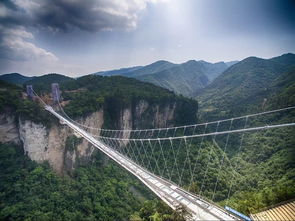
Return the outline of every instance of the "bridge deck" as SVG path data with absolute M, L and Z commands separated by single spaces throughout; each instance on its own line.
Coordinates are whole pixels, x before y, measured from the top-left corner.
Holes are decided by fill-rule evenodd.
M 184 190 L 178 186 L 153 174 L 135 163 L 110 147 L 94 138 L 85 131 L 75 125 L 53 110 L 52 106 L 45 106 L 45 109 L 58 118 L 62 122 L 74 130 L 78 134 L 80 135 L 120 165 L 135 176 L 142 182 L 151 190 L 162 200 L 166 203 L 172 208 L 175 209 L 179 206 L 181 206 L 185 208 L 191 216 L 186 218 L 189 220 L 237 220 L 239 219 L 230 214 L 221 208 L 198 197 Z

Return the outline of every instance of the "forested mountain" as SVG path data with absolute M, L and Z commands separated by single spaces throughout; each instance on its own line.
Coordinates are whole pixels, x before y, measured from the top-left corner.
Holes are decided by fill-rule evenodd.
M 148 74 L 136 77 L 136 79 L 143 81 L 149 82 L 154 84 L 168 89 L 173 91 L 178 94 L 181 94 L 185 96 L 190 96 L 200 89 L 205 87 L 213 79 L 224 71 L 228 67 L 224 62 L 216 63 L 214 64 L 202 61 L 196 61 L 192 60 L 187 62 L 153 74 Z
M 277 83 L 285 80 L 282 79 L 290 79 L 294 74 L 292 70 L 295 65 L 295 54 L 286 54 L 281 56 L 270 59 L 264 59 L 253 57 L 249 57 L 227 69 L 224 73 L 215 79 L 212 83 L 202 90 L 200 94 L 197 98 L 204 114 L 208 115 L 209 118 L 215 117 L 224 117 L 247 112 L 263 110 L 267 104 L 269 106 L 269 100 L 277 90 L 284 89 L 283 84 Z M 219 114 L 223 112 L 223 116 Z M 289 82 L 293 81 L 285 81 Z
M 115 75 L 119 75 L 127 77 L 134 77 L 143 75 L 156 73 L 163 70 L 176 66 L 176 64 L 171 63 L 167 61 L 161 60 L 145 66 L 139 66 L 128 68 L 124 68 L 116 70 L 107 71 L 103 72 L 98 72 L 94 74 L 98 75 L 107 76 Z
M 193 60 L 180 64 L 174 64 L 167 61 L 160 60 L 149 65 L 141 67 L 135 67 L 135 71 L 133 68 L 128 68 L 111 71 L 94 73 L 101 75 L 120 75 L 128 77 L 132 77 L 145 82 L 149 82 L 154 84 L 168 89 L 178 94 L 181 94 L 185 96 L 191 96 L 195 94 L 198 90 L 203 88 L 207 85 L 220 74 L 235 62 L 230 62 L 226 63 L 222 62 L 215 63 L 211 63 L 204 61 L 197 61 Z
M 94 73 L 95 75 L 108 76 L 123 75 L 126 73 L 128 73 L 136 70 L 141 68 L 143 66 L 134 66 L 136 67 L 125 68 L 113 70 L 107 71 L 102 71 Z
M 173 67 L 177 66 L 177 64 L 174 64 L 170 62 L 162 60 L 155 62 L 151 64 L 145 66 L 139 69 L 126 74 L 125 76 L 130 77 L 137 77 L 145 75 L 154 74 L 155 74 L 164 70 L 169 69 Z
M 228 67 L 229 67 L 239 62 L 240 61 L 228 61 L 230 62 L 225 62 Z
M 231 66 L 231 63 L 226 64 L 225 62 L 211 63 L 204 61 L 197 61 L 200 62 L 204 67 L 206 76 L 207 76 L 210 82 L 220 75 L 221 73 L 229 67 Z
M 179 94 L 184 94 L 182 95 L 188 96 L 193 93 L 195 89 L 203 88 L 210 82 L 206 74 L 206 70 L 203 63 L 194 61 L 188 61 L 188 62 L 169 69 L 167 69 L 157 73 L 136 77 L 138 80 L 149 82 L 162 87 L 166 88 Z
M 30 80 L 34 79 L 34 77 L 30 77 L 24 76 L 18 73 L 12 73 L 8 74 L 5 74 L 0 76 L 0 80 L 10 83 L 15 84 L 21 85 L 26 82 Z
M 40 83 L 43 84 L 47 83 L 49 84 L 54 83 L 58 83 L 65 82 L 71 80 L 73 80 L 73 78 L 60 74 L 55 73 L 52 73 L 48 74 L 36 77 L 35 78 L 31 80 L 26 82 L 26 84 L 36 84 Z
M 74 79 L 64 75 L 55 73 L 50 73 L 52 74 L 48 74 L 36 77 L 29 81 L 25 82 L 25 85 L 33 85 L 35 90 L 37 91 L 40 90 L 44 90 L 48 91 L 51 90 L 51 84 L 54 83 L 61 83 L 70 81 L 74 81 Z

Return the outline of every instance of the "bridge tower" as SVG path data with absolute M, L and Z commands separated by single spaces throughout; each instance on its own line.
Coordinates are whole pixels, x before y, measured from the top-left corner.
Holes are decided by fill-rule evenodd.
M 26 91 L 29 98 L 33 99 L 34 97 L 33 90 L 33 86 L 31 85 L 26 85 Z
M 59 84 L 57 83 L 52 83 L 51 86 L 52 92 L 53 102 L 56 103 L 59 101 L 60 101 L 60 95 Z

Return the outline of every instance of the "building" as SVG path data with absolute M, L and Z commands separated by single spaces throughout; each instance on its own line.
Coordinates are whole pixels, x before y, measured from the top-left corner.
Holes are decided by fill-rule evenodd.
M 275 205 L 260 212 L 255 214 L 251 214 L 250 217 L 253 221 L 273 221 L 271 220 L 280 221 L 294 221 L 295 219 L 295 199 L 293 199 L 293 200 Z

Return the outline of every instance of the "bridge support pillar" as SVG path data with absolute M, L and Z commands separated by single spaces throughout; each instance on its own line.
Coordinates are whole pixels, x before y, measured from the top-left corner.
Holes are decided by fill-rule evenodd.
M 57 83 L 53 83 L 51 84 L 52 94 L 53 102 L 56 103 L 60 101 L 60 95 L 59 84 Z
M 28 97 L 32 99 L 34 98 L 33 90 L 33 86 L 31 85 L 26 85 L 26 92 Z

